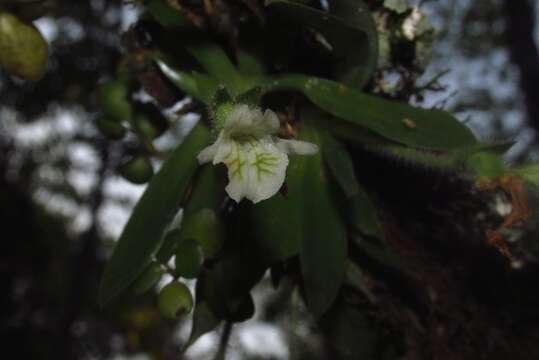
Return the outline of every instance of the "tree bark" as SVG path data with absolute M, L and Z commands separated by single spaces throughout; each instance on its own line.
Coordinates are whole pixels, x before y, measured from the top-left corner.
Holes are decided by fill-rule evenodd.
M 533 37 L 535 26 L 535 7 L 533 1 L 523 0 L 516 1 L 512 0 L 504 0 L 504 10 L 506 25 L 507 43 L 512 61 L 520 71 L 520 85 L 523 92 L 529 126 L 539 132 L 539 53 Z

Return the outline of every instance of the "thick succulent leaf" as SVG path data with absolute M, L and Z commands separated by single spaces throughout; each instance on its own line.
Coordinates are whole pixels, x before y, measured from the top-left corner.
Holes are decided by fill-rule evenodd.
M 215 282 L 209 275 L 208 271 L 204 271 L 200 276 L 197 282 L 195 290 L 196 301 L 193 316 L 193 320 L 191 332 L 188 340 L 182 349 L 183 352 L 187 350 L 191 345 L 203 335 L 215 329 L 221 322 L 224 318 L 224 315 L 214 311 L 210 305 L 210 302 L 217 301 L 219 296 Z
M 376 69 L 378 61 L 378 34 L 375 23 L 368 7 L 363 0 L 329 0 L 329 9 L 332 14 L 349 26 L 363 31 L 367 37 L 367 49 L 363 43 L 361 47 L 356 43 L 348 42 L 348 52 L 343 54 L 344 58 L 335 68 L 335 74 L 337 79 L 351 87 L 361 89 L 369 80 L 373 73 Z
M 138 279 L 134 283 L 132 288 L 134 293 L 138 295 L 143 293 L 149 290 L 155 286 L 165 273 L 165 271 L 162 266 L 158 263 L 151 263 Z
M 104 273 L 100 289 L 99 300 L 102 305 L 108 302 L 132 284 L 151 262 L 161 243 L 164 230 L 177 212 L 180 202 L 189 183 L 198 166 L 196 156 L 211 140 L 210 132 L 203 124 L 199 122 L 184 141 L 170 156 L 150 182 L 146 190 L 136 205 L 130 218 L 122 233 Z
M 341 287 L 346 269 L 347 249 L 347 233 L 338 211 L 332 200 L 327 178 L 323 168 L 321 154 L 307 157 L 304 175 L 303 194 L 302 223 L 304 234 L 302 241 L 300 253 L 300 259 L 308 307 L 315 317 L 319 317 L 325 313 L 334 301 Z M 320 145 L 321 141 L 320 135 L 313 129 L 306 129 L 299 138 Z
M 184 47 L 187 52 L 202 66 L 207 73 L 219 83 L 224 85 L 234 96 L 248 89 L 248 85 L 222 48 L 211 40 L 207 35 L 191 25 L 189 21 L 180 12 L 163 1 L 151 0 L 147 2 L 147 8 L 155 19 L 164 27 L 175 35 L 177 46 Z
M 286 185 L 286 195 L 277 194 L 271 198 L 260 203 L 253 207 L 252 214 L 254 223 L 257 230 L 257 234 L 252 240 L 260 251 L 260 254 L 268 264 L 291 257 L 298 254 L 304 234 L 304 226 L 302 216 L 304 198 L 305 194 L 303 188 L 305 180 L 305 172 L 308 156 L 292 156 L 287 170 Z
M 358 190 L 356 194 L 347 201 L 347 219 L 352 229 L 356 230 L 363 234 L 381 239 L 383 237 L 378 218 L 376 209 L 372 200 L 362 186 L 358 183 Z
M 205 208 L 208 208 L 216 210 L 222 202 L 224 198 L 224 184 L 223 177 L 218 173 L 218 169 L 214 166 L 210 164 L 201 167 L 200 173 L 196 180 L 190 197 L 186 205 L 185 214 L 186 217 L 199 211 Z
M 190 24 L 189 20 L 185 18 L 179 10 L 172 7 L 162 0 L 149 0 L 146 5 L 147 8 L 152 15 L 162 26 L 171 31 L 175 31 L 177 42 L 177 46 L 183 46 L 202 66 L 210 76 L 226 86 L 229 91 L 234 94 L 240 93 L 243 89 L 242 78 L 237 70 L 221 47 L 214 43 L 203 33 Z
M 333 74 L 336 79 L 352 87 L 362 88 L 369 79 L 375 69 L 377 61 L 378 45 L 376 29 L 368 8 L 361 0 L 343 0 L 330 2 L 330 13 L 321 11 L 294 1 L 282 0 L 269 0 L 265 2 L 271 10 L 275 12 L 275 16 L 280 16 L 294 25 L 298 24 L 316 30 L 336 59 L 333 68 Z
M 188 72 L 180 70 L 168 59 L 161 55 L 156 54 L 154 59 L 157 65 L 165 77 L 168 79 L 180 89 L 196 99 L 205 103 L 209 104 L 217 90 L 219 85 L 218 81 L 206 74 L 204 74 L 194 71 Z
M 355 175 L 352 161 L 349 154 L 342 144 L 331 135 L 326 133 L 321 133 L 323 138 L 322 145 L 322 151 L 325 162 L 347 197 L 352 197 L 358 193 L 359 189 L 358 190 L 359 185 Z
M 415 107 L 396 101 L 391 101 L 365 94 L 333 81 L 295 74 L 280 77 L 266 82 L 265 93 L 280 90 L 295 90 L 302 93 L 317 106 L 332 115 L 351 124 L 360 126 L 386 138 L 399 143 L 421 148 L 438 149 L 451 149 L 472 146 L 476 144 L 476 139 L 468 128 L 449 113 L 439 110 L 428 110 Z
M 231 94 L 231 95 L 235 96 L 247 90 L 249 86 L 246 81 L 237 70 L 221 47 L 214 43 L 206 40 L 194 41 L 191 39 L 190 43 L 184 45 L 186 49 L 202 66 L 208 73 L 209 75 L 218 80 L 219 83 L 224 85 Z
M 311 156 L 292 157 L 288 171 L 286 195 L 277 195 L 252 207 L 253 221 L 256 231 L 252 244 L 261 260 L 270 265 L 278 261 L 300 254 L 307 297 L 308 306 L 315 316 L 320 316 L 331 304 L 341 286 L 344 275 L 347 250 L 345 227 L 331 198 L 327 181 L 322 165 L 321 154 Z M 321 145 L 320 135 L 309 128 L 300 133 L 300 139 Z

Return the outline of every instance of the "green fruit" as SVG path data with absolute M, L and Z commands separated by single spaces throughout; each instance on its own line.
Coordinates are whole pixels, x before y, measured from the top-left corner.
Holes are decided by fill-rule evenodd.
M 145 139 L 150 141 L 162 135 L 168 129 L 168 122 L 159 109 L 154 105 L 150 103 L 139 103 L 135 105 L 134 125 L 137 133 Z
M 126 133 L 125 127 L 119 122 L 109 119 L 105 117 L 99 117 L 96 122 L 96 126 L 101 133 L 108 138 L 118 140 L 124 137 Z
M 165 271 L 160 264 L 153 262 L 155 263 L 151 263 L 141 276 L 136 280 L 133 286 L 133 290 L 135 294 L 141 294 L 153 288 L 161 278 Z
M 46 68 L 48 53 L 48 47 L 47 43 L 39 31 L 31 25 L 22 22 L 16 17 L 9 13 L 4 12 L 0 12 L 0 66 L 8 72 L 15 75 L 34 81 L 39 80 L 45 72 Z
M 156 124 L 156 121 L 150 118 L 144 114 L 136 114 L 134 120 L 137 131 L 137 133 L 147 140 L 153 140 L 157 138 L 164 133 L 167 127 L 162 127 L 162 124 Z M 157 119 L 158 121 L 161 119 Z
M 203 255 L 201 247 L 196 240 L 189 238 L 185 238 L 180 243 L 176 253 L 175 264 L 176 274 L 187 279 L 193 279 L 197 277 L 201 271 L 203 260 Z
M 138 184 L 143 184 L 149 181 L 153 174 L 153 168 L 150 160 L 147 156 L 139 155 L 129 160 L 120 166 L 119 172 L 124 178 L 133 183 Z
M 111 81 L 99 84 L 97 89 L 98 103 L 105 115 L 113 120 L 120 121 L 130 119 L 132 114 L 132 107 L 129 101 L 129 93 L 127 85 L 125 83 L 118 81 Z
M 187 217 L 182 225 L 181 234 L 183 239 L 191 238 L 196 240 L 201 247 L 205 258 L 213 258 L 221 249 L 224 242 L 224 226 L 213 210 L 205 208 Z
M 158 295 L 157 305 L 162 315 L 170 319 L 177 319 L 189 313 L 193 307 L 193 299 L 190 291 L 184 284 L 177 282 L 172 282 L 165 286 Z

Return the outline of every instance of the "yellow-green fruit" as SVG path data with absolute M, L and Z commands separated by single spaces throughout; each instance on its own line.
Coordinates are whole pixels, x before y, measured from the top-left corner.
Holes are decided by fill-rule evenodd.
M 187 279 L 193 279 L 198 276 L 202 267 L 203 259 L 203 255 L 202 250 L 199 244 L 196 240 L 189 238 L 184 238 L 180 243 L 176 252 L 175 265 L 176 274 Z
M 99 85 L 97 91 L 98 103 L 105 115 L 113 120 L 119 121 L 131 119 L 132 107 L 128 97 L 129 94 L 127 85 L 125 83 L 118 81 L 110 81 L 100 84 Z
M 187 217 L 182 225 L 181 231 L 181 235 L 183 239 L 191 238 L 196 240 L 200 245 L 205 258 L 210 258 L 215 256 L 222 248 L 224 241 L 224 228 L 222 223 L 213 210 L 207 208 L 199 211 Z
M 136 184 L 143 184 L 149 181 L 149 180 L 153 175 L 153 168 L 150 160 L 148 157 L 140 155 L 133 158 L 129 160 L 120 166 L 119 172 L 122 176 L 129 181 Z
M 126 133 L 126 129 L 121 123 L 114 120 L 111 120 L 105 117 L 101 117 L 96 120 L 96 125 L 98 129 L 102 134 L 111 139 L 120 139 L 124 137 Z
M 46 68 L 48 53 L 48 47 L 47 43 L 39 31 L 34 27 L 21 21 L 10 13 L 0 12 L 0 66 L 8 72 L 15 75 L 34 81 L 39 80 L 45 72 Z
M 190 291 L 184 284 L 177 282 L 172 282 L 165 286 L 158 295 L 158 307 L 162 315 L 170 319 L 177 319 L 189 313 L 193 307 L 193 299 Z

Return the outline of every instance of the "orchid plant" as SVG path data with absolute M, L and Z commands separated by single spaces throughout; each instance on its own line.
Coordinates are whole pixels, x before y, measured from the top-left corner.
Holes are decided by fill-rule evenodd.
M 101 97 L 106 118 L 101 127 L 120 139 L 129 130 L 138 137 L 147 154 L 165 158 L 156 175 L 147 156 L 129 164 L 133 173 L 143 169 L 146 176 L 131 176 L 140 183 L 152 178 L 121 235 L 102 280 L 100 300 L 103 305 L 125 291 L 143 292 L 152 289 L 166 271 L 175 279 L 159 295 L 159 306 L 168 317 L 184 316 L 194 305 L 193 328 L 185 348 L 222 322 L 246 321 L 254 311 L 250 290 L 262 279 L 268 268 L 277 280 L 288 276 L 301 293 L 313 317 L 323 326 L 330 318 L 341 319 L 340 330 L 355 325 L 343 312 L 349 305 L 343 295 L 344 283 L 368 297 L 364 285 L 350 284 L 350 246 L 368 246 L 358 239 L 370 239 L 385 258 L 389 257 L 375 195 L 358 180 L 358 174 L 368 171 L 349 152 L 358 148 L 412 167 L 437 172 L 458 174 L 459 178 L 485 188 L 507 186 L 513 178 L 539 187 L 537 166 L 509 170 L 500 158 L 506 144 L 481 144 L 467 126 L 445 111 L 418 107 L 373 95 L 381 87 L 374 76 L 380 63 L 390 61 L 389 46 L 378 48 L 389 35 L 392 41 L 420 47 L 426 33 L 430 42 L 433 35 L 420 9 L 389 1 L 386 9 L 404 25 L 403 33 L 388 34 L 382 39 L 369 7 L 364 1 L 350 0 L 316 1 L 267 0 L 264 6 L 248 1 L 226 6 L 242 13 L 242 21 L 214 30 L 213 13 L 201 14 L 181 1 L 148 0 L 140 2 L 141 11 L 151 44 L 135 39 L 142 29 L 138 26 L 126 36 L 127 51 L 117 79 L 101 87 L 107 93 Z M 137 106 L 132 83 L 138 83 L 156 102 L 171 107 L 182 95 L 201 118 L 181 144 L 167 154 L 159 153 L 153 142 L 165 130 L 151 127 L 162 114 L 149 111 L 155 105 Z M 284 40 L 295 36 L 317 56 L 322 70 L 298 72 L 296 46 Z M 195 304 L 187 288 L 180 286 L 180 278 L 197 279 Z M 223 33 L 228 41 L 215 42 Z M 183 208 L 180 222 L 177 209 Z

